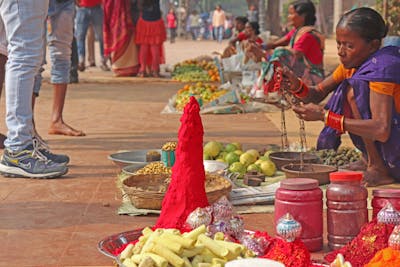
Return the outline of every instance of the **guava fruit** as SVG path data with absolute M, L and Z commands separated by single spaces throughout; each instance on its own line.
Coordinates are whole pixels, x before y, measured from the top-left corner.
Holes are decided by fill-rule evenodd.
M 211 142 L 206 143 L 203 149 L 203 153 L 205 153 L 214 158 L 219 154 L 221 146 L 218 142 L 214 141 L 209 141 Z
M 246 167 L 241 163 L 239 162 L 235 162 L 230 165 L 229 170 L 232 173 L 239 173 L 239 177 L 242 178 L 246 171 Z
M 261 170 L 265 175 L 270 177 L 274 175 L 276 171 L 276 167 L 274 163 L 272 161 L 268 160 L 269 161 L 263 161 L 260 165 Z
M 235 162 L 239 162 L 239 155 L 238 155 L 233 152 L 229 152 L 225 157 L 224 160 L 230 165 Z
M 251 154 L 246 152 L 241 155 L 240 154 L 240 159 L 239 159 L 242 164 L 247 167 L 248 166 L 256 161 L 256 158 Z

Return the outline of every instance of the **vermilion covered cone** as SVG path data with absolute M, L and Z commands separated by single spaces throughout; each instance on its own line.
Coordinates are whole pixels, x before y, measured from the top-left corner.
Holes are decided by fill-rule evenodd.
M 191 96 L 190 102 L 184 107 L 184 112 L 180 120 L 181 124 L 178 136 L 178 144 L 175 153 L 175 162 L 172 168 L 172 174 L 171 181 L 162 204 L 161 214 L 155 226 L 157 228 L 172 228 L 183 229 L 187 216 L 194 210 L 199 207 L 205 207 L 209 205 L 205 190 L 205 172 L 203 162 L 203 136 L 204 132 L 200 115 L 200 108 L 196 99 Z

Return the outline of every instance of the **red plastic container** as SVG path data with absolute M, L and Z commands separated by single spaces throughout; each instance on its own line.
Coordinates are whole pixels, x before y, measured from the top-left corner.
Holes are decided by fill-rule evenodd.
M 400 189 L 377 189 L 372 191 L 373 198 L 371 204 L 373 208 L 373 218 L 376 218 L 378 212 L 386 205 L 387 201 L 389 201 L 396 210 L 400 211 Z
M 287 213 L 290 213 L 302 226 L 302 230 L 301 239 L 305 244 L 309 251 L 314 252 L 322 249 L 323 241 L 323 217 L 322 213 L 323 207 L 322 197 L 323 195 L 322 191 L 318 186 L 318 181 L 314 179 L 304 178 L 289 178 L 281 181 L 280 188 L 278 188 L 275 194 L 275 216 L 274 220 L 276 225 L 278 220 Z
M 357 236 L 361 227 L 368 222 L 368 218 L 367 201 L 368 191 L 361 183 L 363 176 L 362 172 L 335 172 L 330 174 L 330 183 L 327 188 L 326 192 L 327 204 L 327 221 L 328 245 L 333 251 L 340 248 Z

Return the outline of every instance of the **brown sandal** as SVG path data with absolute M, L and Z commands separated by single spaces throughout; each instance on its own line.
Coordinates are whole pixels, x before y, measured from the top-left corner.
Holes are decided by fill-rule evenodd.
M 137 77 L 142 78 L 146 77 L 146 76 L 145 72 L 138 72 L 136 76 Z

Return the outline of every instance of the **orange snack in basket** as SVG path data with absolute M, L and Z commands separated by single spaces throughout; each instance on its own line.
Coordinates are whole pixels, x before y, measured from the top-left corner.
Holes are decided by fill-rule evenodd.
M 205 189 L 205 172 L 203 164 L 203 136 L 204 132 L 200 115 L 200 107 L 196 99 L 192 96 L 189 103 L 185 106 L 183 115 L 180 120 L 181 124 L 178 135 L 178 144 L 175 153 L 175 163 L 172 169 L 171 181 L 162 203 L 161 213 L 155 226 L 157 228 L 175 228 L 183 230 L 186 219 L 190 213 L 199 207 L 203 208 L 209 205 Z

